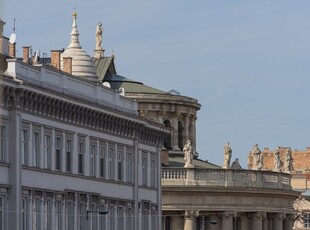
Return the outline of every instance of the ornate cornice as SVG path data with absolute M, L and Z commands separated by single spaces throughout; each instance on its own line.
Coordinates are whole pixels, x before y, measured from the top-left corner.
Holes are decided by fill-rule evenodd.
M 64 122 L 82 126 L 121 136 L 133 138 L 141 142 L 157 145 L 162 144 L 165 136 L 167 133 L 164 128 L 160 128 L 158 124 L 148 122 L 144 118 L 141 123 L 126 118 L 96 110 L 82 105 L 78 105 L 55 97 L 44 95 L 43 94 L 26 89 L 3 85 L 1 92 L 2 107 L 9 110 L 14 108 L 25 112 L 47 117 L 50 119 L 55 119 Z M 154 127 L 158 125 L 158 129 Z

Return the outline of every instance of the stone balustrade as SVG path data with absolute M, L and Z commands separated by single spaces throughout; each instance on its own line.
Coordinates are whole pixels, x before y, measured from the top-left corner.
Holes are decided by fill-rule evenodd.
M 187 168 L 162 168 L 162 186 L 171 186 L 169 185 L 178 186 L 213 186 L 236 187 L 248 187 L 263 188 L 278 189 L 291 190 L 290 178 L 291 178 L 290 174 L 268 171 L 241 170 L 221 169 L 209 169 Z

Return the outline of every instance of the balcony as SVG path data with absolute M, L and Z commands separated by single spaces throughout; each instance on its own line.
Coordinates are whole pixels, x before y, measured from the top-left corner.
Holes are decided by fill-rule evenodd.
M 291 174 L 268 171 L 241 170 L 221 169 L 209 169 L 187 168 L 162 168 L 162 187 L 179 186 L 187 186 L 191 187 L 195 186 L 200 187 L 206 186 L 211 187 L 246 187 L 272 189 L 276 189 L 291 190 Z

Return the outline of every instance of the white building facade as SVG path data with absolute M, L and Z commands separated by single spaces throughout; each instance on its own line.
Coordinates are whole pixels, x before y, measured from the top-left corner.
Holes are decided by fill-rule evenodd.
M 161 190 L 160 167 L 160 152 L 164 138 L 167 133 L 163 127 L 138 116 L 137 103 L 120 95 L 113 90 L 95 82 L 65 73 L 49 66 L 28 64 L 13 58 L 7 60 L 7 71 L 1 74 L 0 83 L 1 87 L 0 134 L 0 230 L 8 229 L 35 230 L 44 229 L 48 230 L 103 229 L 145 230 L 152 229 L 161 229 Z

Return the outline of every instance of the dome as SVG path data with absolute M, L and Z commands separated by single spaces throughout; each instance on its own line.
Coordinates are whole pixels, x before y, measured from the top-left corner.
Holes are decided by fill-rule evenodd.
M 95 65 L 94 61 L 92 59 L 82 48 L 79 42 L 79 34 L 77 28 L 77 22 L 76 24 L 77 15 L 75 12 L 73 15 L 73 21 L 71 34 L 71 40 L 69 45 L 62 54 L 61 57 L 61 69 L 63 69 L 63 57 L 71 57 L 72 59 L 72 75 L 83 77 L 90 79 L 97 80 Z

